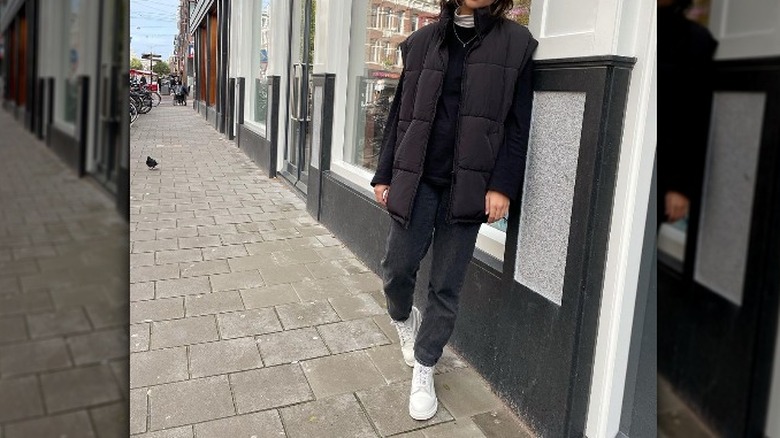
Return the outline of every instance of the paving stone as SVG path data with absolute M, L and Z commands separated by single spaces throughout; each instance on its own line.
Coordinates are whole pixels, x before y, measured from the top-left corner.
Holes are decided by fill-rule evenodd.
M 191 373 L 193 378 L 222 374 L 263 367 L 263 361 L 253 338 L 242 338 L 195 345 L 189 347 L 189 360 Z
M 300 300 L 292 285 L 287 284 L 248 289 L 239 292 L 247 309 L 269 307 L 289 303 L 299 302 Z
M 152 323 L 151 330 L 151 343 L 150 348 L 154 349 L 186 345 L 217 340 L 218 336 L 214 315 L 207 315 L 209 316 L 191 317 L 182 319 Z
M 280 409 L 286 428 L 288 438 L 305 438 L 317 436 L 330 437 L 371 438 L 378 436 L 363 412 L 360 405 L 351 393 Z
M 79 335 L 72 336 L 68 337 L 67 342 L 70 348 L 74 363 L 78 365 L 88 364 L 101 362 L 113 359 L 126 358 L 129 354 L 127 350 L 128 342 L 128 330 L 123 327 L 105 330 L 101 330 Z
M 24 316 L 14 316 L 16 317 L 0 318 L 0 343 L 4 343 L 9 342 L 23 340 L 27 339 L 27 331 Z
M 490 438 L 516 437 L 521 438 L 534 438 L 536 437 L 521 421 L 505 408 L 476 415 L 470 419 L 481 429 L 485 437 Z
M 282 332 L 261 336 L 257 338 L 257 343 L 266 366 L 270 366 L 313 358 L 323 356 L 330 354 L 316 329 L 312 328 L 296 330 Z
M 222 339 L 227 339 L 258 335 L 274 332 L 282 330 L 282 326 L 277 317 L 273 308 L 267 308 L 263 309 L 255 309 L 237 312 L 216 315 Z
M 140 253 L 130 254 L 130 268 L 141 266 L 151 266 L 155 265 L 155 253 L 150 252 L 148 253 Z
M 132 353 L 130 356 L 130 387 L 135 388 L 185 380 L 189 378 L 187 352 L 185 347 L 179 347 Z
M 397 329 L 392 325 L 390 315 L 377 315 L 372 318 L 374 321 L 380 328 L 385 335 L 392 343 L 396 344 L 400 342 L 398 336 Z
M 171 264 L 167 265 L 138 267 L 130 271 L 131 283 L 146 282 L 158 280 L 178 278 L 179 276 L 179 269 L 177 265 Z
M 155 290 L 155 282 L 147 282 L 145 283 L 134 283 L 130 284 L 130 301 L 136 301 L 152 299 L 154 298 Z
M 339 317 L 327 301 L 318 301 L 316 302 L 293 303 L 276 306 L 276 310 L 285 330 L 318 325 L 340 321 Z
M 318 331 L 320 332 L 328 348 L 335 354 L 361 349 L 382 345 L 391 343 L 388 339 L 372 320 L 369 318 L 323 325 L 318 327 Z
M 354 293 L 378 291 L 383 289 L 383 281 L 375 274 L 371 272 L 342 277 L 342 279 L 346 284 L 350 291 Z
M 166 298 L 143 301 L 139 301 L 130 303 L 130 324 L 144 322 L 166 320 L 184 317 L 184 298 L 178 297 L 176 298 Z
M 52 415 L 36 419 L 5 425 L 5 438 L 27 438 L 38 437 L 42 438 L 57 437 L 68 437 L 91 438 L 96 437 L 91 425 L 89 417 L 86 410 L 58 415 Z
M 354 256 L 347 248 L 338 246 L 330 246 L 332 247 L 320 248 L 316 248 L 315 250 L 320 256 L 324 260 L 333 260 L 342 259 L 353 258 Z
M 177 239 L 164 239 L 160 240 L 137 241 L 133 242 L 133 253 L 155 252 L 159 251 L 170 250 L 174 250 L 178 248 Z
M 284 365 L 241 372 L 230 376 L 231 385 L 235 399 L 236 408 L 240 414 L 295 404 L 313 399 L 309 386 L 303 372 L 298 364 Z
M 187 316 L 192 316 L 221 313 L 239 310 L 244 310 L 244 304 L 238 291 L 229 291 L 225 292 L 217 292 L 206 294 L 185 297 L 185 306 Z
M 159 265 L 172 263 L 202 261 L 202 249 L 176 249 L 168 251 L 158 251 L 154 253 L 155 257 L 155 264 Z
M 366 350 L 373 363 L 380 372 L 387 383 L 393 383 L 408 380 L 412 377 L 412 368 L 405 363 L 399 344 L 390 344 Z
M 364 407 L 370 419 L 382 436 L 386 436 L 410 431 L 453 420 L 452 416 L 443 405 L 439 404 L 437 414 L 427 421 L 418 421 L 411 418 L 408 413 L 410 382 L 406 381 L 386 386 L 382 386 L 357 392 L 356 394 Z
M 124 302 L 109 304 L 99 304 L 86 306 L 85 309 L 94 329 L 101 329 L 119 326 L 125 326 L 128 324 L 129 304 L 126 300 Z
M 251 437 L 286 437 L 285 432 L 277 410 L 266 411 L 243 415 L 236 416 L 197 424 L 193 427 L 198 438 Z
M 501 407 L 501 402 L 491 391 L 485 382 L 473 369 L 463 369 L 436 376 L 435 380 L 436 386 L 436 391 L 440 401 L 446 405 L 450 413 L 457 418 L 466 418 L 476 414 L 485 412 Z
M 255 243 L 251 244 L 246 244 L 246 249 L 249 254 L 254 255 L 269 255 L 276 251 L 288 250 L 292 248 L 286 242 L 282 240 L 278 240 L 276 241 Z
M 317 238 L 321 243 L 324 247 L 336 246 L 340 246 L 342 244 L 338 239 L 331 235 L 324 235 L 320 236 L 317 236 Z
M 233 224 L 221 224 L 219 225 L 202 225 L 197 227 L 197 235 L 200 236 L 220 235 L 227 234 L 235 234 L 239 232 L 237 225 Z
M 40 292 L 32 292 L 20 294 L 4 294 L 0 295 L 0 316 L 23 314 L 28 314 L 55 310 L 49 292 Z
M 276 266 L 272 267 L 261 267 L 260 271 L 266 284 L 270 286 L 271 285 L 299 282 L 309 277 L 309 273 L 303 266 Z
M 149 332 L 151 324 L 134 324 L 130 326 L 130 352 L 145 351 L 149 349 Z
M 0 380 L 0 410 L 0 424 L 5 422 L 38 416 L 44 413 L 43 403 L 40 396 L 40 391 L 36 376 L 30 376 L 20 378 Z
M 193 295 L 207 293 L 211 291 L 211 286 L 207 277 L 194 277 L 192 278 L 185 278 L 169 280 L 159 281 L 156 284 L 156 298 L 162 298 L 189 295 Z
M 203 248 L 203 254 L 204 260 L 210 260 L 225 259 L 235 257 L 245 256 L 249 254 L 243 245 L 238 244 L 236 245 L 227 245 L 215 247 Z
M 315 394 L 318 399 L 337 394 L 354 392 L 361 389 L 384 385 L 385 381 L 368 356 L 365 352 L 352 352 L 354 353 L 343 354 L 304 361 L 302 366 L 308 380 Z
M 305 248 L 320 248 L 323 246 L 321 242 L 316 237 L 312 236 L 308 236 L 304 237 L 300 237 L 288 239 L 286 242 L 290 247 L 294 249 Z
M 52 413 L 92 406 L 99 404 L 120 400 L 121 394 L 109 365 L 95 365 L 54 372 L 41 375 L 40 380 L 46 408 L 48 412 Z
M 302 301 L 318 301 L 340 296 L 351 295 L 351 292 L 339 276 L 338 278 L 331 278 L 317 279 L 305 278 L 298 282 L 291 284 Z
M 148 408 L 146 389 L 141 388 L 141 389 L 130 390 L 129 403 L 129 433 L 132 434 L 142 433 L 147 430 Z
M 476 424 L 468 418 L 464 419 L 456 419 L 455 421 L 446 423 L 423 429 L 421 432 L 425 438 L 486 438 L 485 436 Z M 517 436 L 515 435 L 505 435 L 508 436 Z
M 66 368 L 72 366 L 64 339 L 60 338 L 12 344 L 0 347 L 0 372 L 4 377 Z
M 239 257 L 228 259 L 228 263 L 231 271 L 235 272 L 246 271 L 256 271 L 261 268 L 274 269 L 279 267 L 270 255 L 262 254 L 260 255 L 256 255 L 243 257 Z
M 129 358 L 122 358 L 124 359 L 114 360 L 108 363 L 121 391 L 122 398 L 128 397 L 128 390 L 130 386 L 129 381 Z
M 237 231 L 240 233 L 260 233 L 264 231 L 270 231 L 275 229 L 270 222 L 253 222 L 249 223 L 242 223 L 235 226 Z M 250 208 L 245 207 L 241 209 L 245 211 Z
M 133 435 L 132 438 L 192 438 L 194 437 L 192 424 L 185 426 L 169 429 L 154 431 L 137 435 Z
M 257 233 L 238 233 L 234 234 L 228 234 L 220 235 L 221 241 L 223 245 L 246 244 L 261 242 L 263 241 L 263 237 Z
M 346 320 L 369 317 L 375 315 L 381 315 L 386 314 L 386 311 L 380 307 L 371 295 L 367 294 L 358 294 L 360 295 L 338 297 L 330 298 L 330 303 L 341 319 Z
M 157 238 L 157 233 L 153 230 L 145 230 L 143 231 L 135 231 L 130 234 L 130 241 L 144 241 L 153 240 Z M 164 237 L 160 236 L 159 238 L 163 239 Z
M 128 433 L 128 407 L 126 401 L 90 409 L 90 415 L 92 419 L 96 433 L 101 438 L 126 438 Z
M 469 365 L 448 346 L 445 346 L 441 357 L 436 365 L 435 370 L 435 374 L 444 374 L 459 369 L 465 368 Z
M 322 260 L 319 254 L 314 249 L 304 248 L 299 249 L 285 250 L 272 252 L 270 255 L 274 262 L 282 266 L 296 265 L 300 264 L 317 262 Z
M 195 237 L 199 235 L 197 227 L 179 227 L 181 228 L 157 230 L 156 235 L 158 239 L 167 239 L 183 237 Z M 189 212 L 183 212 L 186 214 L 192 214 Z
M 230 268 L 226 260 L 208 260 L 206 261 L 179 263 L 182 277 L 190 277 L 203 276 L 226 273 L 230 272 Z
M 179 248 L 185 249 L 186 248 L 196 248 L 217 247 L 222 245 L 221 239 L 217 236 L 199 236 L 197 237 L 179 238 L 178 241 Z
M 225 274 L 210 276 L 212 287 L 215 292 L 222 291 L 247 289 L 255 287 L 260 287 L 265 285 L 264 278 L 260 274 L 258 270 L 254 270 L 250 271 L 236 272 Z
M 231 416 L 236 413 L 234 408 L 227 376 L 223 375 L 161 385 L 150 388 L 148 392 L 151 412 L 150 421 L 150 430 L 159 430 Z

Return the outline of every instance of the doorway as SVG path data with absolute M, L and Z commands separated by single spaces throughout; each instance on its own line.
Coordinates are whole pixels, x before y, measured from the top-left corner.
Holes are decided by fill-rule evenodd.
M 312 81 L 312 71 L 314 56 L 314 38 L 316 26 L 315 20 L 316 10 L 316 0 L 293 0 L 290 12 L 290 45 L 288 73 L 289 82 L 288 87 L 286 137 L 284 156 L 284 163 L 280 173 L 299 191 L 306 193 L 308 181 L 308 161 L 310 157 L 311 145 Z

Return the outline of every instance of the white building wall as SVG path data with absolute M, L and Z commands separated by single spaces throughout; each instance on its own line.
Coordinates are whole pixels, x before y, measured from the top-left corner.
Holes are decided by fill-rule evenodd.
M 725 0 L 712 0 L 709 28 L 719 43 L 716 59 L 730 59 L 770 57 L 780 55 L 780 0 L 764 0 L 748 2 L 741 2 Z

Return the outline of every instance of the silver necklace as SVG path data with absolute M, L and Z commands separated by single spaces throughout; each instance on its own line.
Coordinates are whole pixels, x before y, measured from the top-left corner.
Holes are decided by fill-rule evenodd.
M 453 30 L 455 35 L 458 40 L 463 46 L 464 48 L 470 43 L 477 37 L 477 36 L 476 32 L 475 35 L 470 39 L 466 42 L 462 42 L 464 41 L 459 37 L 457 30 L 457 25 L 453 23 Z

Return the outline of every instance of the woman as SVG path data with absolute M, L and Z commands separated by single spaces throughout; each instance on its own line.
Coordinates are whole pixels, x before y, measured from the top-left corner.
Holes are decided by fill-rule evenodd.
M 503 17 L 513 5 L 513 0 L 442 0 L 440 21 L 415 31 L 400 45 L 405 65 L 390 111 L 376 174 L 372 181 L 377 202 L 387 209 L 393 219 L 382 264 L 388 312 L 397 328 L 405 361 L 414 368 L 408 413 L 416 420 L 426 420 L 435 415 L 438 405 L 433 382 L 433 369 L 452 333 L 457 315 L 459 294 L 481 224 L 494 222 L 507 215 L 510 202 L 517 199 L 524 172 L 532 104 L 532 56 L 537 44 L 526 28 Z M 417 269 L 432 242 L 434 251 L 424 319 L 413 303 Z

